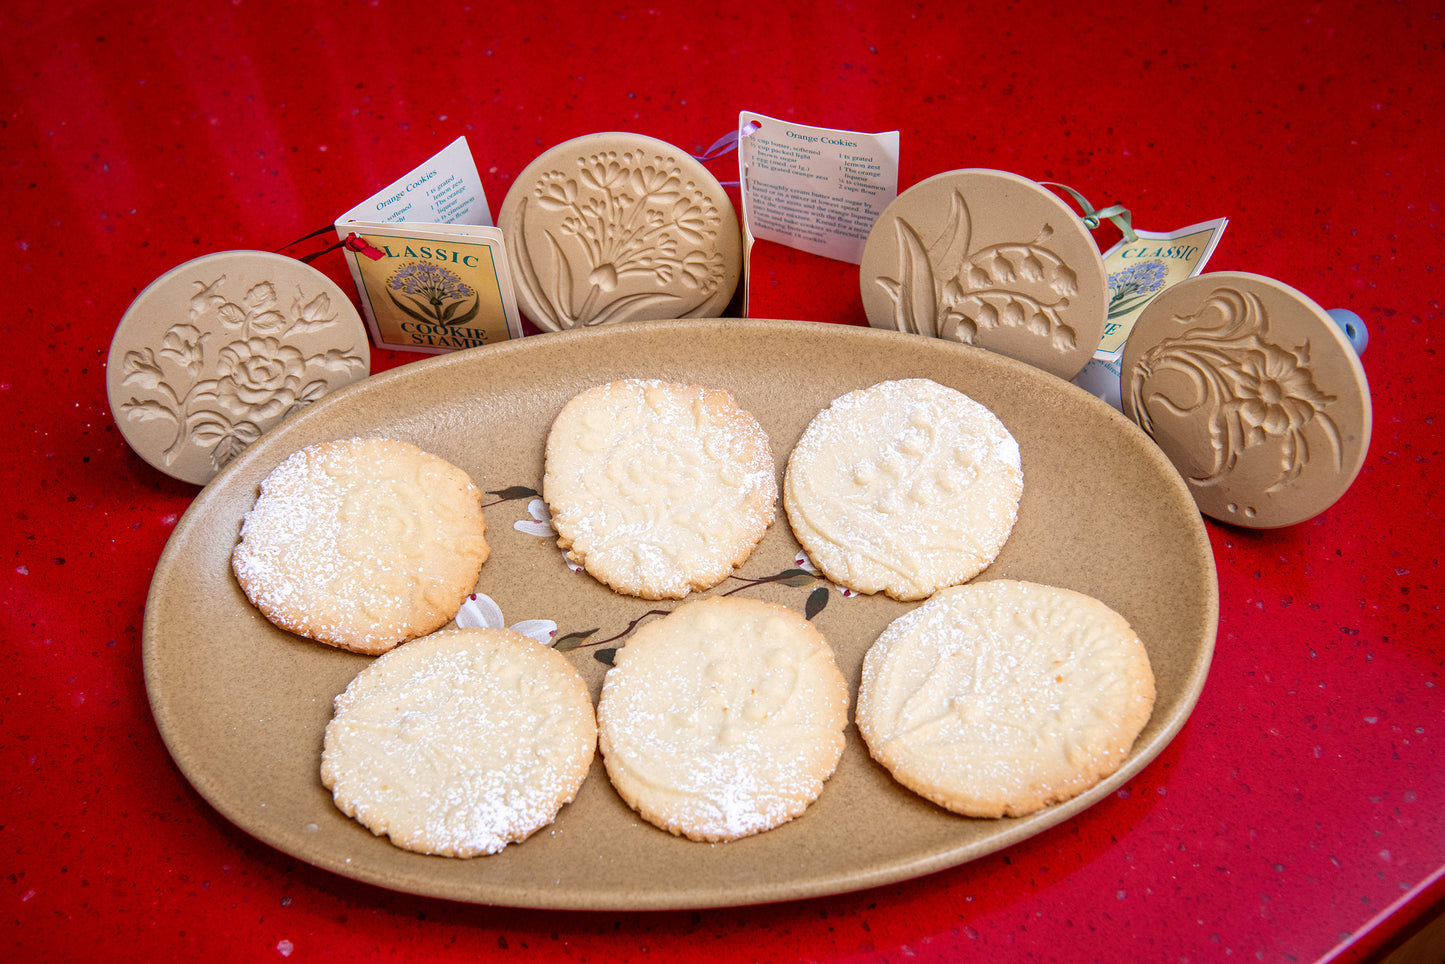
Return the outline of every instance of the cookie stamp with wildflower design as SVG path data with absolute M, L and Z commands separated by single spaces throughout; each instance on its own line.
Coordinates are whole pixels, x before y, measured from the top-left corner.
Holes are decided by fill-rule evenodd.
M 729 303 L 741 272 L 741 237 L 732 203 L 718 181 L 696 160 L 669 144 L 637 134 L 601 133 L 570 140 L 546 151 L 521 173 L 504 201 L 498 222 L 506 237 L 507 253 L 522 311 L 541 329 L 556 331 L 617 321 L 718 316 Z
M 870 325 L 971 344 L 1017 358 L 1069 380 L 1081 370 L 1098 345 L 1105 326 L 1106 282 L 1101 256 L 1086 227 L 1063 202 L 1037 183 L 1006 172 L 970 169 L 941 173 L 908 189 L 884 210 L 868 237 L 860 267 L 861 296 Z
M 1170 288 L 1151 302 L 1138 319 L 1124 351 L 1121 384 L 1123 411 L 1153 437 L 1182 474 L 1202 512 L 1216 519 L 1254 528 L 1272 528 L 1296 524 L 1324 511 L 1345 492 L 1362 466 L 1370 438 L 1372 415 L 1368 383 L 1356 352 L 1326 313 L 1305 295 L 1273 279 L 1247 273 L 1221 272 L 1201 275 Z
M 252 442 L 289 415 L 334 390 L 370 374 L 370 357 L 362 321 L 346 294 L 326 276 L 300 261 L 264 251 L 231 251 L 204 256 L 181 265 L 158 278 L 137 297 L 123 317 L 111 345 L 107 369 L 108 396 L 116 422 L 132 449 L 155 468 L 183 481 L 204 484 Z

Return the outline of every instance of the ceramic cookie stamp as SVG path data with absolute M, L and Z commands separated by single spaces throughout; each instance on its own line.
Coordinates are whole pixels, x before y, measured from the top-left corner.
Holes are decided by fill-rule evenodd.
M 143 290 L 123 316 L 111 343 L 107 365 L 107 392 L 112 413 L 127 443 L 149 464 L 172 477 L 203 485 L 252 442 L 290 414 L 338 388 L 370 374 L 369 342 L 359 315 L 346 294 L 324 274 L 298 260 L 265 251 L 227 251 L 203 256 L 171 269 Z
M 741 272 L 741 236 L 733 206 L 721 185 L 698 161 L 668 143 L 637 134 L 612 132 L 589 135 L 564 142 L 543 153 L 520 174 L 504 200 L 497 223 L 504 233 L 515 286 L 523 312 L 541 329 L 556 331 L 617 321 L 719 316 L 732 298 Z
M 1123 353 L 1121 379 L 1123 411 L 1153 437 L 1183 476 L 1202 512 L 1215 519 L 1252 528 L 1277 528 L 1301 522 L 1326 510 L 1347 490 L 1363 464 L 1371 435 L 1372 413 L 1368 382 L 1348 330 L 1298 290 L 1272 279 L 1248 273 L 1217 272 L 1185 281 L 1160 294 L 1139 317 Z
M 1085 226 L 1063 201 L 1035 182 L 1001 171 L 967 169 L 941 173 L 908 189 L 886 208 L 868 235 L 859 271 L 862 300 L 870 324 L 979 346 L 1029 363 L 1068 380 L 1085 366 L 1100 342 L 1106 320 L 1107 278 L 1099 251 Z

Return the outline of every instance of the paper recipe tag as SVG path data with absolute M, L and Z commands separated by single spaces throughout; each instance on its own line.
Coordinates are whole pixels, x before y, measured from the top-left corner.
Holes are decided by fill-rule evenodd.
M 862 133 L 796 124 L 749 112 L 739 114 L 739 161 L 744 247 L 744 303 L 746 307 L 746 265 L 754 239 L 773 241 L 817 255 L 858 264 L 869 232 L 883 210 L 897 195 L 899 132 Z
M 374 343 L 379 347 L 438 353 L 521 337 L 522 331 L 501 231 L 493 226 L 490 210 L 466 138 L 459 138 L 433 158 L 341 216 L 335 223 Z
M 1102 255 L 1108 282 L 1107 318 L 1104 333 L 1091 361 L 1074 379 L 1074 383 L 1117 408 L 1121 407 L 1120 388 L 1121 360 L 1124 346 L 1140 313 L 1152 300 L 1169 287 L 1200 273 L 1212 254 L 1227 224 L 1225 217 L 1165 233 L 1133 229 L 1137 239 L 1122 239 Z

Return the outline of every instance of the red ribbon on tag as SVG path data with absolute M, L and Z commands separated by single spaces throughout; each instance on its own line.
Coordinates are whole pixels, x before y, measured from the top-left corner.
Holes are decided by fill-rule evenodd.
M 372 246 L 366 239 L 352 232 L 343 240 L 343 244 L 347 249 L 361 254 L 375 261 L 380 260 L 386 256 L 385 252 Z

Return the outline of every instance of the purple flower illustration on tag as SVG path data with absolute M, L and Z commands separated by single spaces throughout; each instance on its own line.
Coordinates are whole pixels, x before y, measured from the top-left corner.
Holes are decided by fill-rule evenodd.
M 1108 276 L 1108 318 L 1115 318 L 1139 308 L 1165 287 L 1167 268 L 1162 261 L 1150 260 L 1135 264 Z
M 445 267 L 426 261 L 414 261 L 401 265 L 387 282 L 387 294 L 395 305 L 406 314 L 422 323 L 453 327 L 467 323 L 477 315 L 481 303 L 476 292 L 457 275 Z M 462 310 L 470 298 L 470 307 Z

